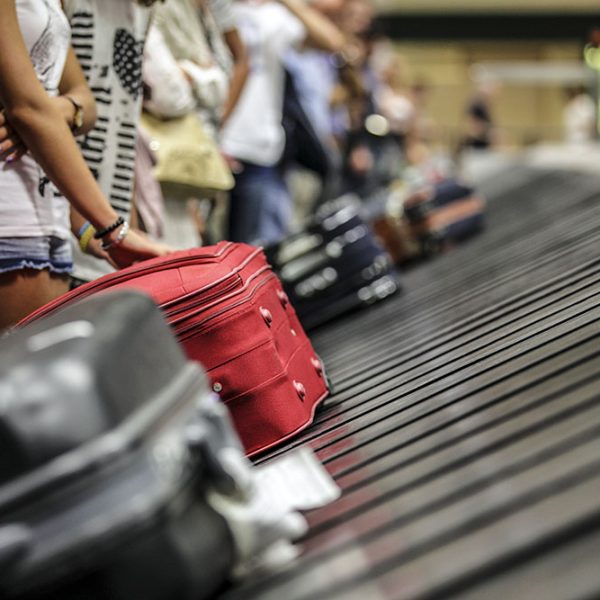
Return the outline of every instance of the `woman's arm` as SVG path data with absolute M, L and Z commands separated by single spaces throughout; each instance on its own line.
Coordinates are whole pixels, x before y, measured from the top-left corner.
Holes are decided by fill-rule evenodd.
M 306 29 L 307 33 L 305 44 L 311 47 L 334 53 L 342 51 L 346 42 L 345 37 L 341 30 L 327 17 L 308 5 L 304 0 L 278 0 L 282 5 L 301 21 Z
M 242 40 L 238 30 L 234 28 L 223 33 L 224 39 L 231 53 L 234 63 L 230 81 L 228 97 L 223 109 L 223 113 L 221 119 L 221 126 L 225 123 L 233 111 L 240 97 L 249 72 L 249 62 L 246 47 Z
M 84 216 L 98 228 L 103 228 L 116 220 L 117 215 L 103 197 L 83 159 L 68 127 L 57 106 L 47 94 L 36 76 L 20 31 L 14 0 L 0 0 L 0 100 L 8 120 L 47 175 Z
M 145 109 L 159 117 L 168 118 L 182 116 L 196 109 L 196 101 L 188 76 L 181 70 L 176 60 L 172 55 L 161 31 L 157 27 L 151 26 L 144 47 L 143 78 L 150 91 L 150 96 L 145 102 Z
M 103 229 L 116 221 L 118 215 L 105 198 L 88 168 L 70 131 L 55 102 L 50 98 L 37 78 L 21 33 L 16 13 L 15 0 L 0 0 L 0 103 L 9 122 L 40 166 L 77 211 L 85 217 L 97 229 Z M 166 252 L 165 248 L 156 248 L 140 239 L 132 233 L 110 254 L 120 266 L 145 258 Z M 118 236 L 117 230 L 106 237 L 107 241 Z
M 73 131 L 75 135 L 80 135 L 86 133 L 92 129 L 96 120 L 96 105 L 94 97 L 88 85 L 78 60 L 73 49 L 69 48 L 66 62 L 59 86 L 60 95 L 55 100 L 69 127 Z M 76 130 L 74 127 L 75 108 L 71 99 L 82 107 L 83 111 L 83 122 Z
M 61 95 L 52 98 L 70 129 L 76 135 L 87 133 L 94 125 L 96 118 L 96 106 L 94 98 L 87 84 L 85 77 L 73 50 L 70 48 L 59 87 Z M 27 148 L 20 136 L 7 120 L 3 110 L 0 113 L 0 146 L 2 150 L 0 154 L 0 159 L 10 162 L 16 161 L 27 152 Z M 82 123 L 75 124 L 77 110 L 76 105 L 81 107 Z

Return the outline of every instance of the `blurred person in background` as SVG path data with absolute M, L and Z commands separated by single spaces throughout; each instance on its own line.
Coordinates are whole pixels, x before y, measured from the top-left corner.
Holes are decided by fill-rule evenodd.
M 147 92 L 144 108 L 153 115 L 162 119 L 170 119 L 192 114 L 197 116 L 206 134 L 217 140 L 221 128 L 227 121 L 240 96 L 247 73 L 245 52 L 228 12 L 230 8 L 225 0 L 209 3 L 202 0 L 171 0 L 157 7 L 152 25 L 149 31 L 144 56 L 143 77 Z M 201 241 L 197 218 L 200 202 L 206 199 L 205 191 L 169 185 L 164 187 L 164 238 L 166 242 L 179 248 L 187 248 L 200 245 Z M 230 46 L 234 48 L 234 56 L 227 46 L 223 32 L 228 33 Z M 216 5 L 219 25 L 210 8 Z
M 388 121 L 391 133 L 397 136 L 402 149 L 403 159 L 408 166 L 420 168 L 425 166 L 433 160 L 431 144 L 433 140 L 433 124 L 426 111 L 426 99 L 427 89 L 421 82 L 411 86 L 408 63 L 404 57 L 393 50 L 391 55 L 381 67 L 380 74 L 381 85 L 376 95 L 376 102 L 378 110 Z
M 412 115 L 412 104 L 404 92 L 404 69 L 398 70 L 404 63 L 393 51 L 388 40 L 380 35 L 373 26 L 373 6 L 366 0 L 349 0 L 340 19 L 340 25 L 350 41 L 339 70 L 339 85 L 336 93 L 337 113 L 340 120 L 346 115 L 346 127 L 338 129 L 338 138 L 343 154 L 343 166 L 340 193 L 353 192 L 366 198 L 388 184 L 399 176 L 402 163 L 402 147 L 404 136 Z
M 290 225 L 292 202 L 286 183 L 278 165 L 284 149 L 285 139 L 282 123 L 282 113 L 285 75 L 284 66 L 286 52 L 293 47 L 306 46 L 336 52 L 344 46 L 344 37 L 328 18 L 300 0 L 261 1 L 247 0 L 234 3 L 234 11 L 237 25 L 248 52 L 251 70 L 239 101 L 222 131 L 221 148 L 232 164 L 236 183 L 230 194 L 229 225 L 228 238 L 234 241 L 254 243 L 268 243 L 278 241 L 287 233 Z
M 465 110 L 465 135 L 461 141 L 460 148 L 464 149 L 487 150 L 498 144 L 498 135 L 493 114 L 493 102 L 499 91 L 499 85 L 493 81 L 486 81 L 479 84 L 469 100 Z
M 317 204 L 331 198 L 337 189 L 336 175 L 339 170 L 340 156 L 334 133 L 331 101 L 333 90 L 337 82 L 337 71 L 335 59 L 330 52 L 312 48 L 292 48 L 285 54 L 285 67 L 292 82 L 300 105 L 305 117 L 316 138 L 306 149 L 300 149 L 297 155 L 297 160 L 289 160 L 288 155 L 294 155 L 295 148 L 288 148 L 289 144 L 305 143 L 292 132 L 291 139 L 286 140 L 286 151 L 281 161 L 289 161 L 281 165 L 286 171 L 286 180 L 293 198 L 294 206 L 295 223 L 299 225 L 313 212 Z M 338 20 L 344 5 L 344 0 L 309 0 L 310 6 L 334 22 Z M 307 152 L 311 153 L 310 160 L 303 160 Z M 285 111 L 287 104 L 284 104 L 284 121 L 287 117 Z M 286 99 L 290 89 L 286 84 Z M 299 126 L 293 123 L 292 128 Z
M 405 136 L 414 123 L 415 113 L 415 107 L 411 97 L 408 79 L 406 60 L 400 55 L 392 53 L 384 64 L 379 66 L 378 74 L 379 84 L 375 91 L 375 101 L 378 112 L 387 119 L 390 131 L 400 136 Z
M 223 108 L 219 125 L 218 137 L 222 128 L 233 111 L 240 97 L 249 73 L 249 63 L 246 49 L 236 25 L 235 16 L 233 10 L 233 0 L 208 0 L 208 5 L 216 23 L 220 30 L 230 54 L 231 64 L 228 95 Z M 208 201 L 196 204 L 193 211 L 193 215 L 196 220 L 200 237 L 203 243 L 212 243 L 225 237 L 225 225 L 228 194 L 223 193 Z
M 367 71 L 369 52 L 369 38 L 374 13 L 372 4 L 370 0 L 345 0 L 343 8 L 339 13 L 336 23 L 344 34 L 345 43 L 343 48 L 335 57 L 337 72 L 337 82 L 332 92 L 331 100 L 333 108 L 333 128 L 339 148 L 343 151 L 346 147 L 346 140 L 348 132 L 359 127 L 368 110 L 371 99 L 370 84 L 376 83 Z
M 70 28 L 57 0 L 7 0 L 0 3 L 0 181 L 2 192 L 0 199 L 0 330 L 11 326 L 34 310 L 68 290 L 72 259 L 70 240 L 69 204 L 89 222 L 85 229 L 86 248 L 118 267 L 126 266 L 136 261 L 167 253 L 169 249 L 151 243 L 129 228 L 129 224 L 111 207 L 87 167 L 72 135 L 90 126 L 93 120 L 93 98 L 84 92 L 85 82 L 70 47 Z M 65 89 L 72 92 L 78 88 L 76 99 L 64 94 Z M 82 108 L 87 109 L 88 115 L 83 119 Z
M 221 129 L 232 113 L 240 97 L 249 73 L 249 64 L 247 52 L 236 24 L 236 20 L 233 8 L 233 0 L 208 0 L 208 6 L 225 42 L 230 54 L 231 65 L 230 70 L 230 80 L 227 98 L 223 107 L 219 124 Z
M 72 29 L 72 45 L 96 101 L 98 117 L 95 126 L 79 139 L 80 148 L 92 173 L 117 214 L 129 219 L 133 216 L 132 206 L 134 190 L 134 166 L 138 119 L 141 111 L 142 93 L 141 68 L 143 46 L 151 15 L 151 7 L 157 0 L 63 0 L 62 4 Z M 83 253 L 78 246 L 74 245 L 75 283 L 92 280 L 113 270 L 110 264 Z M 84 219 L 75 213 L 71 216 L 75 224 L 83 224 Z
M 577 86 L 566 90 L 567 101 L 563 109 L 563 123 L 564 139 L 567 143 L 578 145 L 589 143 L 595 140 L 597 136 L 596 127 L 597 119 L 595 102 L 591 96 L 583 86 Z
M 428 105 L 431 92 L 430 86 L 424 81 L 417 80 L 411 87 L 411 97 L 415 112 L 414 121 L 414 130 L 416 138 L 422 142 L 428 144 L 435 143 L 438 135 L 436 124 L 429 111 Z

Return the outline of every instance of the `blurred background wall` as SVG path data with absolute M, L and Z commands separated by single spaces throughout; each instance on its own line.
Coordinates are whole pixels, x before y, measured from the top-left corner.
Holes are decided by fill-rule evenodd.
M 519 147 L 535 143 L 560 140 L 563 136 L 563 112 L 570 90 L 581 85 L 597 98 L 597 73 L 584 65 L 583 52 L 593 29 L 600 26 L 600 2 L 596 0 L 494 0 L 377 0 L 378 29 L 393 40 L 394 47 L 399 53 L 406 85 L 420 84 L 424 86 L 427 111 L 435 124 L 437 141 L 452 148 L 458 141 L 463 130 L 464 111 L 472 90 L 485 80 L 494 82 L 494 113 L 503 145 Z

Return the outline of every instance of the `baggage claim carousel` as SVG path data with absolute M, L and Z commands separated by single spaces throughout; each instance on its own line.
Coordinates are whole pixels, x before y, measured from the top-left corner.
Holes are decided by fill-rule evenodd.
M 221 598 L 274 600 L 448 598 L 541 598 L 545 600 L 600 597 L 600 221 L 600 176 L 512 165 L 486 180 L 481 187 L 488 200 L 487 229 L 480 237 L 404 274 L 402 295 L 313 331 L 312 339 L 325 362 L 336 389 L 309 431 L 261 461 L 305 444 L 313 448 L 344 493 L 338 501 L 308 514 L 310 532 L 302 542 L 303 554 L 289 569 L 227 591 Z

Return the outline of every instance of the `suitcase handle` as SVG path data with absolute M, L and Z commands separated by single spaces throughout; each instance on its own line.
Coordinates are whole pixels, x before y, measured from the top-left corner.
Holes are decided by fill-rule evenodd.
M 29 528 L 22 525 L 8 525 L 0 528 L 0 582 L 4 575 L 8 575 L 11 569 L 15 567 L 21 560 L 23 560 L 31 548 L 33 536 Z

